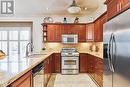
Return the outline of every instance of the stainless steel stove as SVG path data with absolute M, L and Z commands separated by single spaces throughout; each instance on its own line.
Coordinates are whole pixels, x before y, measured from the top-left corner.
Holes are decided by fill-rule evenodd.
M 61 54 L 62 62 L 61 73 L 64 74 L 78 74 L 79 72 L 79 54 L 76 49 L 77 48 L 62 48 Z

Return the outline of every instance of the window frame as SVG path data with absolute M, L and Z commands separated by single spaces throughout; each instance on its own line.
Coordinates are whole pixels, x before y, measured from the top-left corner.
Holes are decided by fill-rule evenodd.
M 20 51 L 21 51 L 21 47 L 20 47 L 20 44 L 21 42 L 26 42 L 27 41 L 27 42 L 30 42 L 33 43 L 32 35 L 33 36 L 33 29 L 32 29 L 32 25 L 33 23 L 31 22 L 31 26 L 17 26 L 15 27 L 15 25 L 13 27 L 17 28 L 16 27 L 29 27 L 30 29 L 25 29 L 23 30 L 23 29 L 13 29 L 11 30 L 11 29 L 0 29 L 0 31 L 7 31 L 7 40 L 0 40 L 0 42 L 4 42 L 5 41 L 7 42 L 7 54 L 6 55 L 9 56 L 10 53 L 9 52 L 10 51 L 10 48 L 9 47 L 10 45 L 9 44 L 10 44 L 10 42 L 15 42 L 16 41 L 18 43 L 18 54 L 20 54 Z M 21 31 L 26 31 L 29 30 L 29 40 L 20 40 L 20 33 Z M 9 36 L 11 35 L 9 34 L 10 31 L 18 31 L 18 40 L 10 40 Z M 1 28 L 2 26 L 0 26 Z M 7 26 L 8 28 L 9 26 Z M 5 26 L 4 27 L 5 27 Z M 12 26 L 11 27 L 12 27 Z

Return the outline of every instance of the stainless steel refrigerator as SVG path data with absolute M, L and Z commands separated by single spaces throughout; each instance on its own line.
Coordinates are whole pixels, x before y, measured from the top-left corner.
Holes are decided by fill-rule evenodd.
M 127 10 L 104 24 L 103 34 L 104 50 L 104 65 L 103 82 L 103 87 L 130 87 L 130 9 Z

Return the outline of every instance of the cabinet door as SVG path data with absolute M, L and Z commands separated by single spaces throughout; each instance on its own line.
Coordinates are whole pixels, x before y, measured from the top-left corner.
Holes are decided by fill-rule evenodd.
M 78 41 L 81 42 L 86 42 L 86 25 L 78 25 L 77 24 L 76 29 L 78 36 Z
M 95 60 L 94 56 L 88 54 L 87 57 L 87 72 L 91 74 L 94 74 L 95 70 Z
M 107 15 L 105 12 L 105 14 L 101 16 L 98 20 L 95 21 L 94 28 L 94 41 L 101 42 L 103 41 L 103 25 L 106 21 Z
M 54 56 L 55 61 L 54 59 L 55 65 L 55 73 L 60 73 L 61 71 L 61 60 L 60 53 L 55 53 Z
M 95 26 L 94 31 L 94 41 L 99 42 L 97 41 L 102 41 L 102 38 L 101 33 L 104 33 L 100 31 L 103 29 L 101 29 L 100 22 L 98 19 L 95 23 L 94 28 Z
M 9 86 L 11 87 L 32 87 L 32 72 L 30 71 L 24 75 L 17 80 L 13 83 Z
M 86 41 L 94 41 L 94 24 L 89 24 L 87 25 L 86 26 Z
M 86 26 L 82 24 L 81 25 L 79 24 L 67 24 L 69 25 L 65 24 L 67 25 L 62 25 L 62 34 L 77 34 L 78 36 L 79 43 L 80 42 L 85 42 L 86 40 Z
M 60 25 L 47 25 L 47 41 L 50 42 L 56 42 L 61 41 L 61 30 Z
M 122 5 L 122 9 L 128 7 L 126 6 L 130 5 L 130 0 L 120 0 L 120 2 Z
M 46 87 L 48 80 L 48 60 L 46 60 L 48 59 L 44 60 L 44 86 Z
M 86 73 L 87 71 L 87 55 L 85 54 L 80 54 L 80 73 Z
M 112 18 L 120 11 L 120 7 L 119 0 L 114 0 L 110 1 L 107 5 L 107 16 L 108 20 Z
M 102 87 L 103 87 L 103 60 L 97 57 L 95 59 L 96 62 L 95 67 L 95 74 L 94 78 L 98 84 Z
M 61 30 L 62 34 L 67 34 L 72 32 L 68 31 L 71 29 L 70 26 L 71 25 L 65 24 L 63 25 L 61 25 Z

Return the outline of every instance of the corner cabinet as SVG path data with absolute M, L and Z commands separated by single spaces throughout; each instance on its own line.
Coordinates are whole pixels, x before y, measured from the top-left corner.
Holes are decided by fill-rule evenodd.
M 32 87 L 32 72 L 30 70 L 29 72 L 25 74 L 14 82 L 8 87 Z

